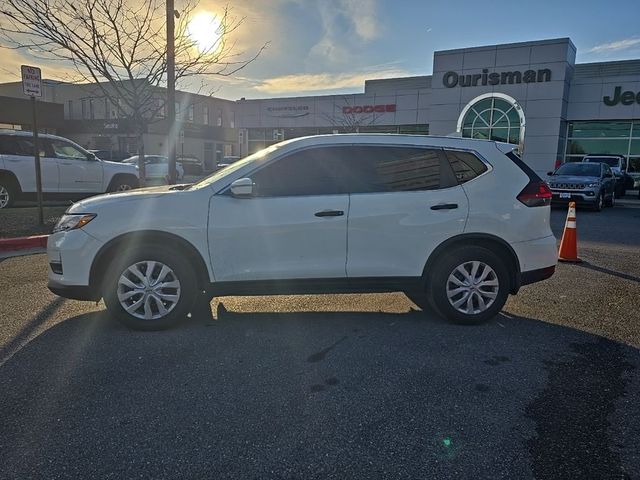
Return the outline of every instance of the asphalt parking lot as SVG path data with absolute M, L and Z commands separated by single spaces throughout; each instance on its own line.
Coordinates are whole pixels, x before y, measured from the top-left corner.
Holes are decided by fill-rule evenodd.
M 528 479 L 589 478 L 640 479 L 640 205 L 630 203 L 598 213 L 578 210 L 579 265 L 561 265 L 549 281 L 526 287 L 508 301 L 503 314 L 479 328 L 454 326 L 416 308 L 403 294 L 222 298 L 212 304 L 216 319 L 192 318 L 178 329 L 155 333 L 131 332 L 108 320 L 102 306 L 59 299 L 46 290 L 46 262 L 43 254 L 0 261 L 0 478 L 510 478 Z M 552 227 L 559 238 L 567 211 L 553 209 Z

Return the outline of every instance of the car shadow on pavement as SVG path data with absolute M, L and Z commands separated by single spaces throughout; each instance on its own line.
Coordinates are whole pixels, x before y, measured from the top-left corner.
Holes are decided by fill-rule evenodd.
M 25 324 L 19 332 L 8 342 L 0 347 L 0 366 L 4 361 L 4 360 L 20 348 L 34 332 L 52 317 L 66 301 L 63 297 L 56 297 L 51 301 L 29 321 Z
M 78 477 L 177 477 L 240 478 L 372 478 L 383 471 L 387 477 L 440 478 L 489 478 L 498 470 L 510 478 L 588 478 L 595 473 L 638 474 L 632 451 L 640 431 L 640 405 L 629 401 L 640 393 L 637 372 L 640 356 L 637 349 L 574 329 L 505 313 L 476 328 L 452 325 L 427 312 L 411 310 L 405 313 L 314 311 L 276 312 L 227 311 L 223 298 L 214 321 L 195 316 L 174 329 L 161 332 L 133 332 L 109 319 L 105 311 L 83 314 L 57 324 L 33 340 L 0 367 L 0 425 L 3 469 L 9 477 L 57 477 L 74 470 Z
M 574 265 L 585 268 L 602 273 L 604 273 L 621 278 L 627 280 L 635 282 L 640 283 L 640 277 L 628 274 L 607 268 L 595 265 L 587 261 L 582 261 Z

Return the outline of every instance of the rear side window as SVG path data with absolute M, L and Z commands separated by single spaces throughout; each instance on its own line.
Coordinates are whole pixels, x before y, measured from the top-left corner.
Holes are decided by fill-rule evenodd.
M 32 140 L 15 136 L 2 136 L 0 139 L 0 154 L 24 156 L 33 156 L 34 154 L 33 144 Z
M 408 147 L 382 146 L 340 147 L 345 179 L 349 193 L 364 193 L 410 191 L 433 190 L 450 187 L 455 184 L 449 172 L 443 166 L 444 160 L 441 149 Z
M 473 154 L 469 152 L 446 150 L 445 153 L 453 171 L 457 181 L 461 184 L 473 179 L 487 171 L 487 166 Z

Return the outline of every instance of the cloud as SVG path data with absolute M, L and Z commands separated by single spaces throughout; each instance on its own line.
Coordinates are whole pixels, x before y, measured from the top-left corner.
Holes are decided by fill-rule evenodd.
M 320 15 L 323 33 L 321 39 L 310 49 L 310 56 L 334 63 L 348 63 L 351 58 L 350 50 L 346 47 L 370 42 L 380 36 L 381 28 L 377 16 L 377 0 L 326 0 L 317 4 Z
M 357 88 L 364 89 L 365 80 L 400 77 L 411 75 L 404 70 L 394 69 L 387 70 L 372 70 L 349 74 L 340 74 L 326 73 L 308 74 L 288 75 L 265 79 L 253 86 L 253 89 L 261 93 L 277 95 L 282 94 L 292 94 L 327 91 L 339 89 Z
M 629 38 L 607 43 L 600 44 L 595 46 L 587 51 L 589 53 L 606 53 L 629 49 L 640 45 L 640 38 L 635 37 Z

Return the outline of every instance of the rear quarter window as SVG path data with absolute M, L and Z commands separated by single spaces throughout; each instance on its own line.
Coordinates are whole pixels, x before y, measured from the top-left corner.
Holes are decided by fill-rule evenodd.
M 482 174 L 488 170 L 487 166 L 476 156 L 472 153 L 468 152 L 449 150 L 445 150 L 446 156 L 450 164 L 456 178 L 456 179 L 460 185 L 475 178 Z

